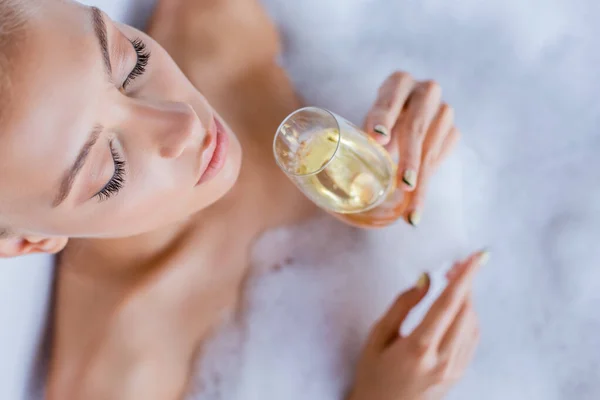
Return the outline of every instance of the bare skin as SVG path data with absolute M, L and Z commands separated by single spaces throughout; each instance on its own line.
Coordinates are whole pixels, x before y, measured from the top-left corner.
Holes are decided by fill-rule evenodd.
M 385 314 L 374 327 L 365 345 L 358 366 L 354 384 L 347 400 L 439 400 L 444 398 L 453 385 L 461 378 L 471 361 L 479 341 L 479 328 L 471 294 L 473 279 L 478 269 L 488 261 L 489 253 L 484 252 L 475 254 L 462 261 L 455 264 L 447 274 L 449 284 L 433 305 L 420 324 L 409 334 L 405 336 L 398 332 L 410 312 L 423 298 L 428 293 L 430 283 L 428 279 L 421 279 L 416 286 L 400 295 Z
M 199 223 L 190 223 L 187 229 L 177 235 L 177 240 L 159 247 L 148 246 L 149 241 L 143 236 L 118 241 L 105 240 L 90 247 L 89 240 L 72 240 L 61 255 L 58 272 L 56 332 L 49 399 L 65 398 L 67 393 L 84 398 L 154 398 L 158 399 L 177 398 L 184 393 L 192 362 L 203 339 L 225 311 L 235 307 L 248 265 L 248 250 L 258 234 L 270 228 L 295 223 L 313 214 L 315 209 L 278 169 L 268 153 L 273 134 L 281 120 L 301 105 L 287 76 L 274 62 L 278 49 L 278 36 L 261 7 L 253 1 L 237 2 L 252 8 L 243 16 L 257 25 L 229 30 L 228 36 L 214 34 L 219 27 L 207 22 L 218 18 L 229 26 L 235 26 L 239 11 L 234 4 L 212 8 L 210 2 L 199 2 L 181 9 L 166 1 L 157 8 L 148 32 L 169 52 L 191 81 L 226 120 L 237 134 L 245 153 L 238 183 L 225 199 L 193 217 Z M 219 54 L 219 49 L 244 48 L 236 45 L 250 30 L 258 43 L 271 43 L 264 55 L 258 55 L 247 46 L 247 55 L 241 50 L 236 51 L 237 62 L 232 63 L 228 56 Z M 214 56 L 208 55 L 197 37 L 215 38 L 205 45 L 216 49 Z M 229 70 L 240 62 L 251 67 L 246 71 Z M 232 241 L 227 231 L 236 230 L 236 240 Z M 184 56 L 176 57 L 182 53 L 177 46 L 188 47 Z M 144 382 L 143 392 L 149 397 L 140 395 L 139 382 Z M 82 379 L 83 384 L 74 391 L 74 382 Z M 194 15 L 187 27 L 184 15 Z M 178 37 L 177 44 L 172 44 L 172 37 Z M 111 254 L 109 260 L 102 254 Z
M 184 397 L 203 341 L 225 313 L 236 311 L 248 266 L 248 255 L 255 238 L 268 229 L 300 222 L 318 212 L 277 168 L 270 153 L 272 136 L 283 117 L 302 105 L 287 75 L 274 61 L 280 50 L 278 33 L 257 0 L 160 0 L 147 32 L 154 40 L 99 13 L 67 1 L 53 3 L 38 16 L 22 47 L 29 50 L 18 57 L 23 66 L 12 78 L 18 97 L 0 136 L 0 159 L 6 172 L 0 184 L 0 225 L 11 233 L 0 240 L 0 255 L 11 256 L 36 252 L 59 253 L 53 341 L 47 392 L 47 399 L 175 400 Z M 409 74 L 398 72 L 386 79 L 366 120 L 365 130 L 391 151 L 400 153 L 399 181 L 406 194 L 404 217 L 417 226 L 428 180 L 458 139 L 451 108 L 442 102 L 439 86 L 433 82 L 416 82 Z M 435 308 L 421 330 L 399 344 L 391 357 L 383 345 L 366 347 L 351 394 L 353 400 L 395 399 L 420 400 L 439 385 L 443 394 L 451 382 L 430 375 L 436 365 L 455 358 L 438 356 L 429 346 L 429 332 L 463 332 L 444 343 L 444 353 L 464 355 L 447 369 L 451 377 L 459 375 L 466 367 L 475 347 L 476 319 L 469 300 L 471 272 L 450 277 L 450 299 Z M 104 126 L 69 194 L 53 196 L 57 181 L 94 123 Z M 231 142 L 222 167 L 209 181 L 198 181 L 197 170 L 216 149 L 216 127 L 222 118 L 232 129 L 224 128 Z M 394 315 L 415 305 L 425 292 L 412 290 L 397 303 L 372 333 L 392 338 L 399 322 Z M 110 196 L 102 193 L 116 175 L 118 163 L 114 153 L 124 152 L 130 169 L 125 186 Z M 125 85 L 144 54 L 135 37 L 145 41 L 153 54 L 145 74 L 129 85 Z M 105 25 L 109 57 L 100 58 L 99 46 L 91 31 Z M 395 367 L 414 372 L 413 379 L 397 384 Z M 384 388 L 367 372 L 372 368 L 380 371 Z M 420 357 L 406 357 L 415 347 L 424 350 Z

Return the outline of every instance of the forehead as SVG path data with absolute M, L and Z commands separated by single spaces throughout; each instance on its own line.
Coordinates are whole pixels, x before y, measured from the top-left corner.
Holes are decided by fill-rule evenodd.
M 2 174 L 0 181 L 0 205 L 16 201 L 21 205 L 34 206 L 38 203 L 50 201 L 66 168 L 73 162 L 73 158 L 86 139 L 97 107 L 98 93 L 104 81 L 104 72 L 89 10 L 75 2 L 48 1 L 25 29 L 23 41 L 18 55 L 11 61 L 14 67 L 11 76 L 11 96 L 0 131 L 0 170 Z

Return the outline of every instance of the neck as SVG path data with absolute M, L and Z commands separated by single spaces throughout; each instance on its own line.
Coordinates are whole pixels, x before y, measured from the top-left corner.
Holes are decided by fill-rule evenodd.
M 199 79 L 199 88 L 213 106 L 230 124 L 235 132 L 250 133 L 247 135 L 241 135 L 240 140 L 248 139 L 256 146 L 267 142 L 269 151 L 277 127 L 286 116 L 300 107 L 301 103 L 287 74 L 281 67 L 270 61 L 264 64 L 260 64 L 252 67 L 248 66 L 244 73 L 219 82 L 210 82 Z
M 65 253 L 70 261 L 67 265 L 74 268 L 81 268 L 93 274 L 107 274 L 111 276 L 120 275 L 137 275 L 147 270 L 147 266 L 152 265 L 155 260 L 165 257 L 176 250 L 177 244 L 189 229 L 190 221 L 180 222 L 138 235 L 124 238 L 97 239 L 93 238 L 77 239 L 71 239 Z M 78 257 L 84 257 L 88 261 L 83 263 Z M 93 260 L 92 264 L 88 260 Z

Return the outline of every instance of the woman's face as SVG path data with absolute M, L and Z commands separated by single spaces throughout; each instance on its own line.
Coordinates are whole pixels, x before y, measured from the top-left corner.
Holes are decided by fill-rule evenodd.
M 230 189 L 236 180 L 240 166 L 241 150 L 237 140 L 204 98 L 185 77 L 164 49 L 140 31 L 112 21 L 97 10 L 69 2 L 44 2 L 36 20 L 28 25 L 11 76 L 12 98 L 8 109 L 2 110 L 5 119 L 0 130 L 0 226 L 7 226 L 19 234 L 79 237 L 116 237 L 142 233 L 182 219 L 216 201 Z

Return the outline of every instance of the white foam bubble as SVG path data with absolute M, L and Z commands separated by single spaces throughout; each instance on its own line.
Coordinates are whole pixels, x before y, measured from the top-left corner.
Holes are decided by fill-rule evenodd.
M 325 215 L 300 226 L 268 232 L 257 242 L 253 256 L 253 275 L 248 284 L 246 312 L 242 320 L 225 328 L 210 347 L 201 364 L 201 381 L 197 399 L 329 399 L 340 398 L 352 377 L 354 361 L 374 320 L 379 317 L 397 294 L 413 284 L 423 270 L 437 271 L 465 250 L 465 239 L 460 190 L 447 190 L 451 187 L 460 188 L 461 169 L 458 157 L 454 157 L 433 185 L 425 216 L 418 231 L 403 222 L 383 231 L 368 232 L 348 227 Z
M 460 153 L 464 163 L 464 181 L 461 187 L 470 247 L 491 245 L 492 263 L 482 271 L 476 285 L 476 303 L 482 322 L 482 343 L 473 367 L 449 398 L 464 400 L 494 399 L 539 400 L 600 398 L 600 383 L 594 375 L 600 362 L 597 289 L 600 285 L 599 257 L 595 244 L 600 234 L 595 188 L 600 180 L 598 117 L 600 38 L 596 24 L 600 11 L 595 1 L 511 1 L 438 0 L 391 2 L 387 0 L 302 1 L 264 0 L 284 32 L 286 54 L 281 58 L 308 104 L 322 105 L 360 124 L 383 78 L 394 69 L 408 70 L 420 78 L 435 78 L 442 83 L 445 98 L 454 106 L 467 150 Z M 434 258 L 422 258 L 429 242 L 446 244 L 442 237 L 452 237 L 456 222 L 430 229 L 426 224 L 438 221 L 437 207 L 429 207 L 418 234 L 403 226 L 365 236 L 357 232 L 343 233 L 335 223 L 315 222 L 293 231 L 273 233 L 282 243 L 297 243 L 295 264 L 270 272 L 283 248 L 268 256 L 268 244 L 256 257 L 265 275 L 254 282 L 248 324 L 248 338 L 240 364 L 241 383 L 232 385 L 245 390 L 232 399 L 287 398 L 333 399 L 348 378 L 347 367 L 370 323 L 399 289 L 412 283 L 419 270 L 440 262 Z M 335 251 L 323 254 L 322 241 L 333 239 Z M 440 250 L 440 254 L 453 253 L 456 249 Z M 437 196 L 445 196 L 440 184 Z

